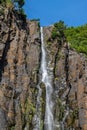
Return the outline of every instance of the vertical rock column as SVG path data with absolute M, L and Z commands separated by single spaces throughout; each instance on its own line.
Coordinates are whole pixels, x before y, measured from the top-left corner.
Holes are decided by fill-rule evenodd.
M 32 130 L 32 120 L 35 110 L 35 105 L 36 87 L 38 80 L 38 76 L 40 53 L 40 36 L 38 22 L 34 21 L 32 22 L 28 21 L 24 21 L 16 14 L 13 11 L 9 14 L 8 10 L 6 15 L 5 11 L 4 14 L 0 20 L 1 24 L 1 37 L 2 37 L 0 45 L 0 59 L 1 57 L 0 64 L 0 80 L 0 114 L 2 118 L 1 117 L 0 124 L 0 130 L 13 130 L 11 129 L 18 130 L 23 130 L 26 128 L 30 130 Z M 4 17 L 8 17 L 9 15 L 9 19 L 4 19 Z M 9 25 L 10 22 L 10 27 Z

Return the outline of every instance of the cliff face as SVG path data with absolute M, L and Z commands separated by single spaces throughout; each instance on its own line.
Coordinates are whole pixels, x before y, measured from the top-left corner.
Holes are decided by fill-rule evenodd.
M 21 130 L 26 128 L 27 129 L 32 130 L 32 118 L 35 111 L 35 97 L 36 91 L 35 86 L 37 85 L 38 77 L 39 62 L 40 56 L 40 36 L 38 22 L 32 22 L 28 21 L 28 22 L 25 21 L 20 17 L 12 11 L 13 12 L 9 12 L 6 8 L 0 18 L 0 37 L 1 35 L 0 42 L 0 130 Z
M 45 45 L 46 47 L 48 57 L 51 57 L 47 60 L 51 60 L 50 61 L 49 67 L 50 66 L 54 68 L 54 96 L 53 94 L 55 105 L 55 110 L 54 114 L 55 122 L 57 125 L 59 121 L 65 127 L 63 128 L 69 130 L 67 129 L 73 128 L 76 130 L 81 130 L 79 129 L 86 130 L 87 128 L 87 88 L 87 61 L 86 57 L 81 54 L 79 54 L 73 50 L 72 51 L 66 43 L 58 43 L 57 40 L 54 40 L 54 42 L 51 38 L 52 27 L 46 27 L 48 28 L 44 28 Z M 58 129 L 57 127 L 56 130 Z
M 36 111 L 36 103 L 37 91 L 36 87 L 38 83 L 40 63 L 41 59 L 40 55 L 41 51 L 40 47 L 41 43 L 40 36 L 40 29 L 37 21 L 27 21 L 23 20 L 23 17 L 17 14 L 13 11 L 8 11 L 6 8 L 0 16 L 0 37 L 1 35 L 0 42 L 0 130 L 33 130 L 33 118 Z M 55 40 L 50 39 L 52 30 L 53 27 L 44 27 L 44 38 L 47 55 L 48 67 L 53 68 L 52 70 L 54 74 L 53 84 L 54 88 L 53 99 L 55 103 L 54 111 L 55 125 L 56 123 L 55 130 L 60 130 L 56 127 L 59 122 L 64 126 L 64 129 L 68 130 L 73 128 L 76 130 L 87 130 L 87 80 L 87 59 L 81 54 L 79 54 L 73 50 L 72 51 L 66 43 L 60 44 Z M 43 100 L 46 101 L 43 92 L 42 91 Z M 44 116 L 44 112 L 42 113 L 42 120 Z M 46 103 L 42 103 L 42 107 Z

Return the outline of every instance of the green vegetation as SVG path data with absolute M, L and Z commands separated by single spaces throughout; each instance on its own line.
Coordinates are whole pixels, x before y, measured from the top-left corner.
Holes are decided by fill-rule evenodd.
M 0 0 L 0 4 L 5 7 L 11 10 L 13 10 L 13 9 L 20 15 L 21 15 L 23 19 L 26 19 L 26 16 L 24 12 L 23 8 L 22 8 L 25 2 L 25 0 Z M 1 14 L 3 13 L 3 10 L 0 10 Z
M 25 2 L 23 1 L 25 0 L 14 0 L 13 2 L 15 6 L 15 7 L 20 8 L 22 8 Z
M 58 110 L 59 108 L 58 113 L 58 121 L 62 121 L 64 117 L 64 113 L 65 107 L 62 103 L 62 101 L 59 97 L 57 102 L 58 106 Z
M 15 126 L 13 126 L 12 125 L 11 130 L 15 130 Z
M 67 40 L 70 44 L 70 47 L 75 49 L 79 52 L 81 53 L 85 53 L 87 56 L 87 24 L 84 24 L 86 25 L 75 27 L 68 27 L 65 31 L 65 35 L 67 39 Z
M 71 112 L 70 112 L 66 120 L 67 122 L 68 127 L 70 128 L 74 127 L 76 122 L 75 122 L 78 118 L 78 108 L 76 108 Z
M 64 22 L 60 20 L 59 22 L 54 24 L 54 28 L 53 28 L 51 37 L 54 41 L 56 38 L 58 42 L 62 43 L 66 41 L 70 44 L 70 47 L 75 49 L 77 52 L 86 54 L 87 56 L 87 24 L 83 25 L 84 26 L 72 27 L 67 27 L 64 23 Z
M 59 43 L 60 42 L 63 42 L 65 38 L 64 31 L 66 28 L 66 26 L 63 21 L 60 20 L 59 22 L 54 24 L 54 28 L 53 28 L 51 37 L 53 40 L 57 39 Z
M 38 18 L 34 19 L 31 19 L 31 21 L 35 21 L 39 22 L 41 20 Z
M 12 0 L 0 0 L 0 4 L 3 6 L 7 7 L 8 8 L 12 8 L 13 6 Z
M 24 4 L 24 0 L 0 0 L 0 4 L 4 5 L 8 7 L 8 5 L 12 5 L 13 6 L 17 9 L 18 9 L 22 8 Z

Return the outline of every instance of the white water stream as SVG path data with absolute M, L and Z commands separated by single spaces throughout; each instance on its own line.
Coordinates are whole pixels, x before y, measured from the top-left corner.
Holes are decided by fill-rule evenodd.
M 58 122 L 56 119 L 54 122 L 54 116 L 53 107 L 56 105 L 54 105 L 52 97 L 53 97 L 53 77 L 54 79 L 53 74 L 53 68 L 51 68 L 49 67 L 50 63 L 49 59 L 48 61 L 49 58 L 47 58 L 47 54 L 45 46 L 44 37 L 43 31 L 43 27 L 41 27 L 41 65 L 40 70 L 41 74 L 41 78 L 37 86 L 38 90 L 37 97 L 36 110 L 36 114 L 34 115 L 33 122 L 33 126 L 34 126 L 33 130 L 63 130 L 65 129 L 64 126 L 65 121 L 69 113 L 69 109 L 67 108 L 66 112 L 61 122 Z M 42 119 L 42 106 L 41 101 L 42 91 L 45 91 L 46 89 L 46 94 L 45 99 L 44 99 L 46 103 L 45 104 L 45 113 L 43 113 L 44 116 L 45 114 L 44 119 L 44 120 Z M 40 88 L 41 83 L 43 83 L 45 87 L 45 90 L 42 90 L 42 88 Z M 25 130 L 28 130 L 27 126 L 26 128 L 25 126 Z M 49 62 L 49 66 L 48 64 Z M 43 123 L 44 122 L 44 125 Z
M 53 106 L 52 97 L 53 89 L 51 84 L 52 84 L 53 75 L 50 71 L 50 74 L 48 74 L 48 70 L 50 70 L 50 68 L 47 68 L 46 53 L 44 43 L 43 27 L 41 27 L 41 54 L 42 52 L 41 61 L 41 79 L 40 83 L 43 82 L 46 88 L 46 96 L 45 98 L 47 99 L 43 99 L 46 101 L 45 112 L 44 124 L 44 128 L 42 129 L 47 130 L 54 130 L 54 126 L 53 111 Z M 42 130 L 41 126 L 40 128 L 41 124 L 41 100 L 40 100 L 42 93 L 42 88 L 41 90 L 40 85 L 37 86 L 38 90 L 37 101 L 36 110 L 36 114 L 35 114 L 33 122 L 35 123 L 35 125 L 33 129 L 34 130 Z
M 42 54 L 41 65 L 41 69 L 42 77 L 42 81 L 45 85 L 46 89 L 46 104 L 45 113 L 44 126 L 44 130 L 54 130 L 53 126 L 54 122 L 53 116 L 53 112 L 52 109 L 53 111 L 53 106 L 52 97 L 53 89 L 51 84 L 52 80 L 52 75 L 49 75 L 47 69 L 47 68 L 46 53 L 44 43 L 43 29 L 41 26 L 41 44 L 42 42 L 41 47 Z

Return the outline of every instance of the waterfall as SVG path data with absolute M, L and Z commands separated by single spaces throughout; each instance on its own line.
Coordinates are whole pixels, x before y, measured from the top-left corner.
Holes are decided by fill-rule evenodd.
M 46 53 L 44 43 L 43 28 L 42 26 L 41 29 L 41 44 L 42 42 L 41 47 L 42 54 L 41 65 L 41 69 L 42 77 L 42 81 L 45 85 L 46 89 L 46 102 L 45 113 L 44 126 L 44 130 L 54 130 L 53 126 L 54 122 L 53 117 L 53 111 L 52 113 L 53 109 L 52 95 L 53 89 L 51 83 L 52 85 L 52 74 L 48 74 L 47 64 L 46 57 Z
M 43 28 L 42 26 L 41 29 L 41 54 L 42 52 L 41 61 L 41 70 L 40 68 L 41 72 L 41 79 L 38 85 L 37 84 L 38 92 L 37 98 L 36 111 L 36 115 L 35 113 L 33 121 L 34 125 L 34 126 L 33 130 L 43 130 L 40 128 L 41 122 L 41 99 L 40 101 L 42 93 L 42 89 L 40 87 L 40 83 L 44 83 L 46 91 L 46 97 L 45 101 L 46 101 L 45 111 L 44 126 L 44 130 L 54 130 L 54 126 L 52 125 L 54 125 L 53 112 L 53 106 L 52 97 L 53 89 L 51 83 L 52 85 L 53 74 L 54 73 L 50 71 L 50 74 L 48 74 L 48 70 L 50 70 L 50 68 L 47 68 L 46 53 L 44 43 Z

